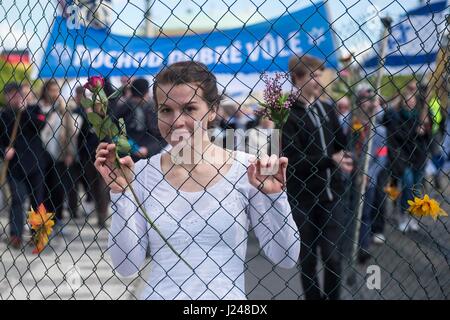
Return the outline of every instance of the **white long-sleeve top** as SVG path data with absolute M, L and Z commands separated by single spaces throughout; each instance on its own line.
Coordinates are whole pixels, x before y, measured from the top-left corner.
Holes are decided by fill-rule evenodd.
M 151 255 L 150 270 L 141 299 L 245 299 L 244 267 L 250 223 L 266 256 L 276 265 L 285 268 L 295 267 L 300 251 L 300 239 L 285 192 L 267 195 L 259 191 L 249 183 L 247 172 L 250 155 L 242 152 L 236 152 L 236 156 L 230 169 L 218 182 L 200 192 L 186 192 L 177 190 L 164 179 L 161 167 L 161 153 L 147 160 L 142 160 L 136 163 L 133 187 L 150 217 L 169 242 L 193 268 L 193 271 L 173 253 L 147 221 L 141 211 L 137 209 L 130 191 L 122 193 L 111 193 L 113 214 L 109 240 L 109 249 L 115 271 L 122 276 L 131 276 L 140 270 L 146 256 L 146 250 L 149 245 Z

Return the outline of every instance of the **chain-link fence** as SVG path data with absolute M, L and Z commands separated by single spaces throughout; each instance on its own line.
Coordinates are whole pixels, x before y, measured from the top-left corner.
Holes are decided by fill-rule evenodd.
M 0 142 L 2 159 L 0 207 L 0 299 L 447 299 L 450 292 L 449 259 L 449 202 L 450 142 L 448 40 L 448 1 L 245 1 L 57 1 L 37 2 L 0 0 L 1 49 L 0 70 L 1 105 Z

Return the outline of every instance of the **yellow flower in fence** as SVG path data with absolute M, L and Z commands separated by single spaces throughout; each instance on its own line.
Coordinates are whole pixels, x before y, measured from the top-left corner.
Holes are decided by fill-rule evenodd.
M 47 212 L 45 206 L 42 204 L 40 204 L 36 212 L 32 207 L 28 214 L 28 222 L 35 233 L 33 237 L 33 241 L 36 247 L 33 253 L 40 253 L 45 247 L 49 240 L 48 238 L 52 231 L 54 225 L 53 216 L 55 214 Z
M 352 124 L 352 129 L 354 132 L 358 132 L 359 131 L 363 128 L 363 123 L 358 120 L 354 120 Z
M 442 209 L 437 201 L 431 198 L 426 194 L 423 199 L 415 197 L 414 200 L 408 200 L 409 207 L 408 210 L 410 213 L 417 217 L 430 216 L 436 221 L 439 216 L 448 216 L 448 214 Z

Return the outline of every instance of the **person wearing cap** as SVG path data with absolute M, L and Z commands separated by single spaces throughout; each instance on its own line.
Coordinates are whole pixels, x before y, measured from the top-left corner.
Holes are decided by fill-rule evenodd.
M 121 117 L 123 118 L 131 147 L 132 159 L 136 161 L 147 158 L 159 153 L 166 144 L 159 132 L 157 125 L 157 116 L 154 107 L 149 98 L 149 83 L 146 79 L 138 78 L 131 83 L 131 97 L 123 104 L 117 106 L 114 110 L 113 116 L 117 122 Z
M 342 268 L 340 247 L 344 232 L 343 223 L 343 192 L 342 173 L 350 173 L 353 169 L 353 163 L 352 159 L 345 150 L 347 143 L 346 138 L 340 126 L 335 107 L 319 100 L 323 90 L 319 82 L 324 68 L 323 61 L 311 56 L 305 55 L 301 57 L 293 56 L 289 61 L 289 70 L 294 87 L 296 99 L 292 106 L 288 120 L 284 127 L 282 140 L 284 156 L 288 157 L 290 165 L 287 187 L 290 203 L 293 209 L 293 215 L 299 229 L 301 237 L 300 265 L 302 269 L 301 278 L 306 299 L 339 299 Z M 324 265 L 324 285 L 322 290 L 319 283 L 317 265 L 318 251 L 319 247 Z
M 0 155 L 3 159 L 8 161 L 7 180 L 9 184 L 11 193 L 10 222 L 9 227 L 11 248 L 20 249 L 22 245 L 22 239 L 25 220 L 25 212 L 23 207 L 25 200 L 29 197 L 31 206 L 36 209 L 43 200 L 44 177 L 42 165 L 45 151 L 42 144 L 39 134 L 40 129 L 45 125 L 45 117 L 37 106 L 27 106 L 24 99 L 21 86 L 16 83 L 10 83 L 5 86 L 3 90 L 6 100 L 6 105 L 0 113 Z M 15 140 L 11 141 L 12 134 L 14 130 L 16 120 L 20 113 L 20 120 Z

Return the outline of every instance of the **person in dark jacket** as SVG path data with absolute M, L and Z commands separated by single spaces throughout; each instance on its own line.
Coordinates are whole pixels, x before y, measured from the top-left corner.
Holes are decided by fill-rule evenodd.
M 7 105 L 0 113 L 0 154 L 4 159 L 9 161 L 7 174 L 7 178 L 10 188 L 12 201 L 10 211 L 10 243 L 13 248 L 20 249 L 22 245 L 22 235 L 25 221 L 24 220 L 25 212 L 23 206 L 27 197 L 30 197 L 30 205 L 35 209 L 43 200 L 44 177 L 42 165 L 45 151 L 40 138 L 39 132 L 45 124 L 45 117 L 37 106 L 25 106 L 25 102 L 22 94 L 20 85 L 16 83 L 11 83 L 6 85 L 4 89 Z M 19 124 L 16 138 L 11 148 L 9 148 L 14 125 L 16 118 L 22 112 Z
M 418 222 L 407 213 L 408 205 L 407 200 L 414 200 L 414 196 L 418 196 L 422 187 L 425 166 L 428 156 L 428 151 L 431 138 L 431 123 L 427 114 L 420 110 L 417 105 L 416 92 L 407 87 L 402 93 L 399 106 L 395 108 L 391 107 L 386 110 L 383 119 L 383 124 L 387 129 L 388 144 L 390 165 L 394 178 L 401 180 L 402 190 L 400 202 L 401 211 L 398 228 L 403 232 L 410 231 L 418 231 Z
M 123 104 L 116 107 L 113 114 L 116 121 L 123 117 L 126 130 L 132 149 L 131 151 L 133 160 L 136 162 L 140 159 L 148 158 L 160 152 L 166 143 L 160 134 L 157 125 L 157 117 L 154 106 L 149 100 L 149 84 L 147 80 L 140 78 L 133 81 L 131 85 L 131 97 Z
M 293 56 L 289 62 L 289 70 L 293 84 L 297 90 L 296 100 L 292 107 L 288 120 L 284 127 L 282 140 L 284 156 L 288 157 L 290 166 L 287 187 L 294 218 L 300 231 L 301 243 L 300 263 L 302 270 L 301 278 L 306 299 L 339 299 L 341 275 L 341 254 L 338 249 L 343 233 L 342 219 L 343 211 L 341 200 L 343 186 L 340 171 L 349 172 L 353 169 L 352 158 L 348 156 L 344 149 L 347 144 L 346 139 L 339 124 L 335 107 L 318 99 L 322 92 L 322 88 L 318 82 L 323 70 L 323 62 L 313 57 L 306 55 L 301 57 Z M 316 268 L 317 262 L 318 248 L 320 248 L 323 262 L 325 267 L 324 289 L 320 288 Z
M 92 112 L 91 109 L 85 110 L 81 103 L 81 97 L 83 96 L 84 88 L 79 86 L 76 90 L 79 95 L 75 100 L 77 106 L 74 111 L 76 119 L 75 124 L 79 132 L 77 138 L 77 160 L 79 163 L 79 173 L 77 177 L 77 181 L 82 183 L 86 190 L 88 200 L 93 200 L 95 204 L 95 208 L 98 218 L 98 226 L 101 228 L 105 227 L 105 224 L 107 220 L 109 201 L 109 188 L 99 174 L 94 165 L 96 149 L 99 143 L 99 140 L 92 126 L 87 119 L 87 112 Z

